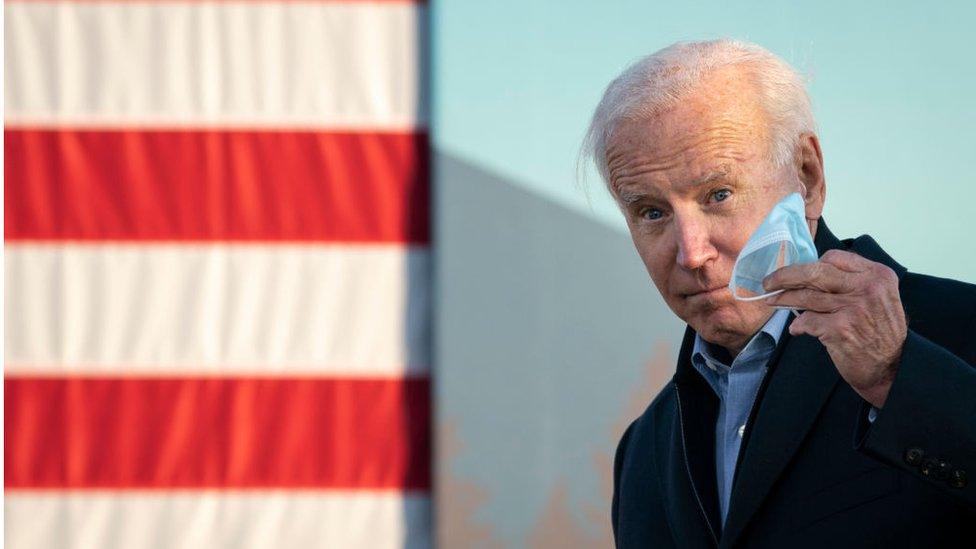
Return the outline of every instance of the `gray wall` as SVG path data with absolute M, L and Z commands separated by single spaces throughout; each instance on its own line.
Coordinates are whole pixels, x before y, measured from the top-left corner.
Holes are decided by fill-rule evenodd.
M 672 374 L 682 326 L 658 296 L 628 236 L 532 194 L 493 173 L 440 153 L 434 158 L 435 204 L 435 498 L 439 547 L 595 547 L 610 545 L 609 512 L 612 455 L 618 438 L 630 420 L 638 415 Z

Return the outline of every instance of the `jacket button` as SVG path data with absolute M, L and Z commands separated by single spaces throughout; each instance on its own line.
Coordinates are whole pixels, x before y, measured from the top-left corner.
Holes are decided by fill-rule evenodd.
M 924 457 L 924 452 L 921 448 L 913 447 L 907 450 L 904 457 L 905 461 L 910 465 L 915 466 L 919 465 L 922 461 Z
M 939 460 L 938 465 L 934 473 L 934 478 L 941 480 L 945 480 L 949 478 L 952 468 L 947 462 L 943 460 Z
M 952 487 L 957 488 L 962 488 L 966 486 L 967 482 L 966 474 L 964 470 L 957 470 L 952 471 L 949 482 Z
M 920 470 L 921 474 L 927 477 L 932 476 L 937 470 L 939 466 L 939 462 L 933 458 L 927 458 L 922 462 Z

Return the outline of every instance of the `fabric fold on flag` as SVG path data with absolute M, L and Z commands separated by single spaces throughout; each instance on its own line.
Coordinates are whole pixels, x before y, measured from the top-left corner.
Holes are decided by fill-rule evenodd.
M 5 455 L 5 541 L 10 548 L 238 548 L 278 547 L 425 548 L 431 542 L 431 262 L 426 5 L 412 0 L 244 1 L 13 0 L 5 3 Z

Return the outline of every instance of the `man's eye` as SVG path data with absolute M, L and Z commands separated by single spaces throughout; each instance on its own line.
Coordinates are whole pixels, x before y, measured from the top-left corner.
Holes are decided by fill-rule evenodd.
M 663 214 L 660 210 L 653 208 L 649 208 L 641 211 L 640 216 L 645 219 L 653 221 L 662 218 Z
M 725 200 L 731 195 L 731 191 L 727 189 L 723 189 L 714 192 L 712 196 L 716 200 L 714 201 L 720 202 Z

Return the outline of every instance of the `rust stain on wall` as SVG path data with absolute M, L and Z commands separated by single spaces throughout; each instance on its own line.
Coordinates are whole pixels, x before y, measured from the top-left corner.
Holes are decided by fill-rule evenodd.
M 491 549 L 503 549 L 504 545 L 496 538 L 490 525 L 478 520 L 476 514 L 490 496 L 485 488 L 469 480 L 460 477 L 453 472 L 451 465 L 456 457 L 463 451 L 463 444 L 454 421 L 446 420 L 441 422 L 437 431 L 439 456 L 439 460 L 442 465 L 441 472 L 435 482 L 435 492 L 436 518 L 435 523 L 437 547 L 445 549 L 456 548 Z
M 610 507 L 613 493 L 612 462 L 617 443 L 628 425 L 641 414 L 654 397 L 672 376 L 674 368 L 669 345 L 663 341 L 655 345 L 651 358 L 644 364 L 642 380 L 630 392 L 620 413 L 607 434 L 607 439 L 599 443 L 593 451 L 594 470 L 599 480 L 599 505 L 584 505 L 581 519 L 574 515 L 565 480 L 560 480 L 553 488 L 547 503 L 529 535 L 527 546 L 533 549 L 548 549 L 613 547 L 612 527 L 610 521 Z

